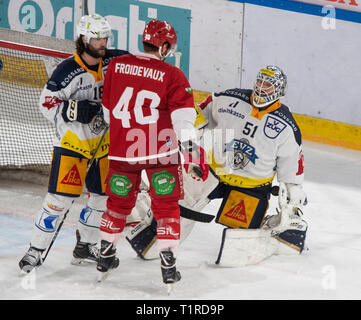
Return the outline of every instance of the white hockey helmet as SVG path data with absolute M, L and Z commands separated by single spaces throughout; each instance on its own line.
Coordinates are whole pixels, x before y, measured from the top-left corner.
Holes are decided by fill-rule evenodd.
M 107 20 L 103 17 L 97 14 L 90 15 L 86 15 L 81 17 L 77 24 L 76 30 L 78 38 L 82 34 L 85 38 L 88 44 L 91 38 L 98 38 L 96 39 L 105 38 L 110 38 L 112 35 L 111 27 Z
M 272 65 L 268 65 L 260 70 L 257 75 L 253 90 L 253 97 L 252 102 L 255 107 L 261 108 L 266 106 L 276 101 L 281 97 L 285 96 L 287 89 L 287 78 L 283 71 L 277 66 Z

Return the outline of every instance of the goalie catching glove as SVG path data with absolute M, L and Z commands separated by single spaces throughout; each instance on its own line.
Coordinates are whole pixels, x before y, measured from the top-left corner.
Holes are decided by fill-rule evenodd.
M 201 178 L 204 182 L 208 178 L 209 172 L 209 167 L 207 163 L 206 158 L 205 152 L 203 148 L 192 141 L 190 140 L 179 144 L 184 158 L 184 168 L 186 172 L 191 174 L 193 179 L 200 180 Z
M 87 100 L 83 100 L 79 101 L 75 100 L 64 101 L 64 104 L 62 112 L 62 116 L 65 122 L 77 121 L 81 123 L 86 124 L 90 123 L 94 117 L 94 116 L 98 114 L 101 108 L 101 105 L 95 102 Z

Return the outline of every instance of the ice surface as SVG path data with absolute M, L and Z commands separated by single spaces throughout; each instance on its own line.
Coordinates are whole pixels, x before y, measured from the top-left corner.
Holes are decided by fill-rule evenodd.
M 159 300 L 214 300 L 291 299 L 304 300 L 361 299 L 361 152 L 304 141 L 304 150 L 306 168 L 304 188 L 308 195 L 309 204 L 304 208 L 304 217 L 309 225 L 307 240 L 308 250 L 297 256 L 273 256 L 256 265 L 239 268 L 221 268 L 214 265 L 218 254 L 223 226 L 213 223 L 207 224 L 197 223 L 189 237 L 181 245 L 178 256 L 178 267 L 182 274 L 182 279 L 176 286 L 171 296 L 167 296 L 167 291 L 161 280 L 159 261 L 143 261 L 138 258 L 124 239 L 118 244 L 119 268 L 101 285 L 95 285 L 97 274 L 94 264 L 79 266 L 71 265 L 72 252 L 75 242 L 75 231 L 77 216 L 84 202 L 83 197 L 77 200 L 44 265 L 39 268 L 31 276 L 19 277 L 18 262 L 28 248 L 34 218 L 41 205 L 47 187 L 23 182 L 0 181 L 0 300 L 12 299 L 16 300 L 31 299 L 37 300 L 46 299 L 76 300 L 80 299 Z M 220 201 L 213 201 L 204 212 L 216 212 Z M 276 198 L 272 197 L 269 213 L 275 212 Z

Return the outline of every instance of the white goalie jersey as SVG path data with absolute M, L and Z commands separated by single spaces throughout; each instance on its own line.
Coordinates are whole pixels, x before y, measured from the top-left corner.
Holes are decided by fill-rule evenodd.
M 213 130 L 205 130 L 203 138 L 211 142 L 211 151 L 208 155 L 208 161 L 211 168 L 219 177 L 220 181 L 237 187 L 252 188 L 270 184 L 277 173 L 278 181 L 295 184 L 302 184 L 304 177 L 304 163 L 302 151 L 302 140 L 300 130 L 287 106 L 281 104 L 279 99 L 265 110 L 254 107 L 251 103 L 252 90 L 245 90 L 236 88 L 213 94 L 203 101 L 199 106 L 199 114 L 197 119 L 196 126 L 201 128 L 207 125 L 207 128 Z

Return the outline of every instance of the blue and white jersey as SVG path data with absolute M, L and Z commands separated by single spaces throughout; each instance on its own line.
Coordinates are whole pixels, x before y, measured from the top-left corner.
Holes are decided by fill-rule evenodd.
M 55 125 L 56 131 L 54 146 L 62 147 L 79 153 L 88 158 L 91 158 L 101 138 L 105 125 L 101 113 L 97 116 L 88 124 L 84 124 L 76 121 L 70 122 L 65 122 L 62 116 L 62 109 L 64 105 L 64 101 L 71 100 L 88 100 L 101 103 L 104 77 L 110 62 L 114 57 L 126 54 L 130 54 L 126 51 L 114 49 L 106 51 L 106 55 L 101 60 L 96 71 L 88 68 L 77 53 L 73 56 L 66 59 L 59 64 L 50 77 L 41 94 L 39 104 L 41 113 Z M 108 152 L 109 146 L 109 134 L 107 134 L 100 147 L 96 156 L 97 158 L 105 156 Z
M 289 109 L 278 100 L 264 110 L 254 107 L 251 102 L 252 90 L 245 90 L 236 88 L 213 94 L 203 101 L 199 106 L 198 111 L 202 113 L 196 123 L 197 127 L 207 126 L 203 138 L 211 142 L 211 153 L 208 158 L 210 166 L 219 177 L 222 182 L 235 186 L 250 188 L 266 185 L 272 182 L 276 173 L 278 181 L 287 183 L 302 184 L 304 177 L 304 160 L 302 152 L 302 139 L 300 130 Z

